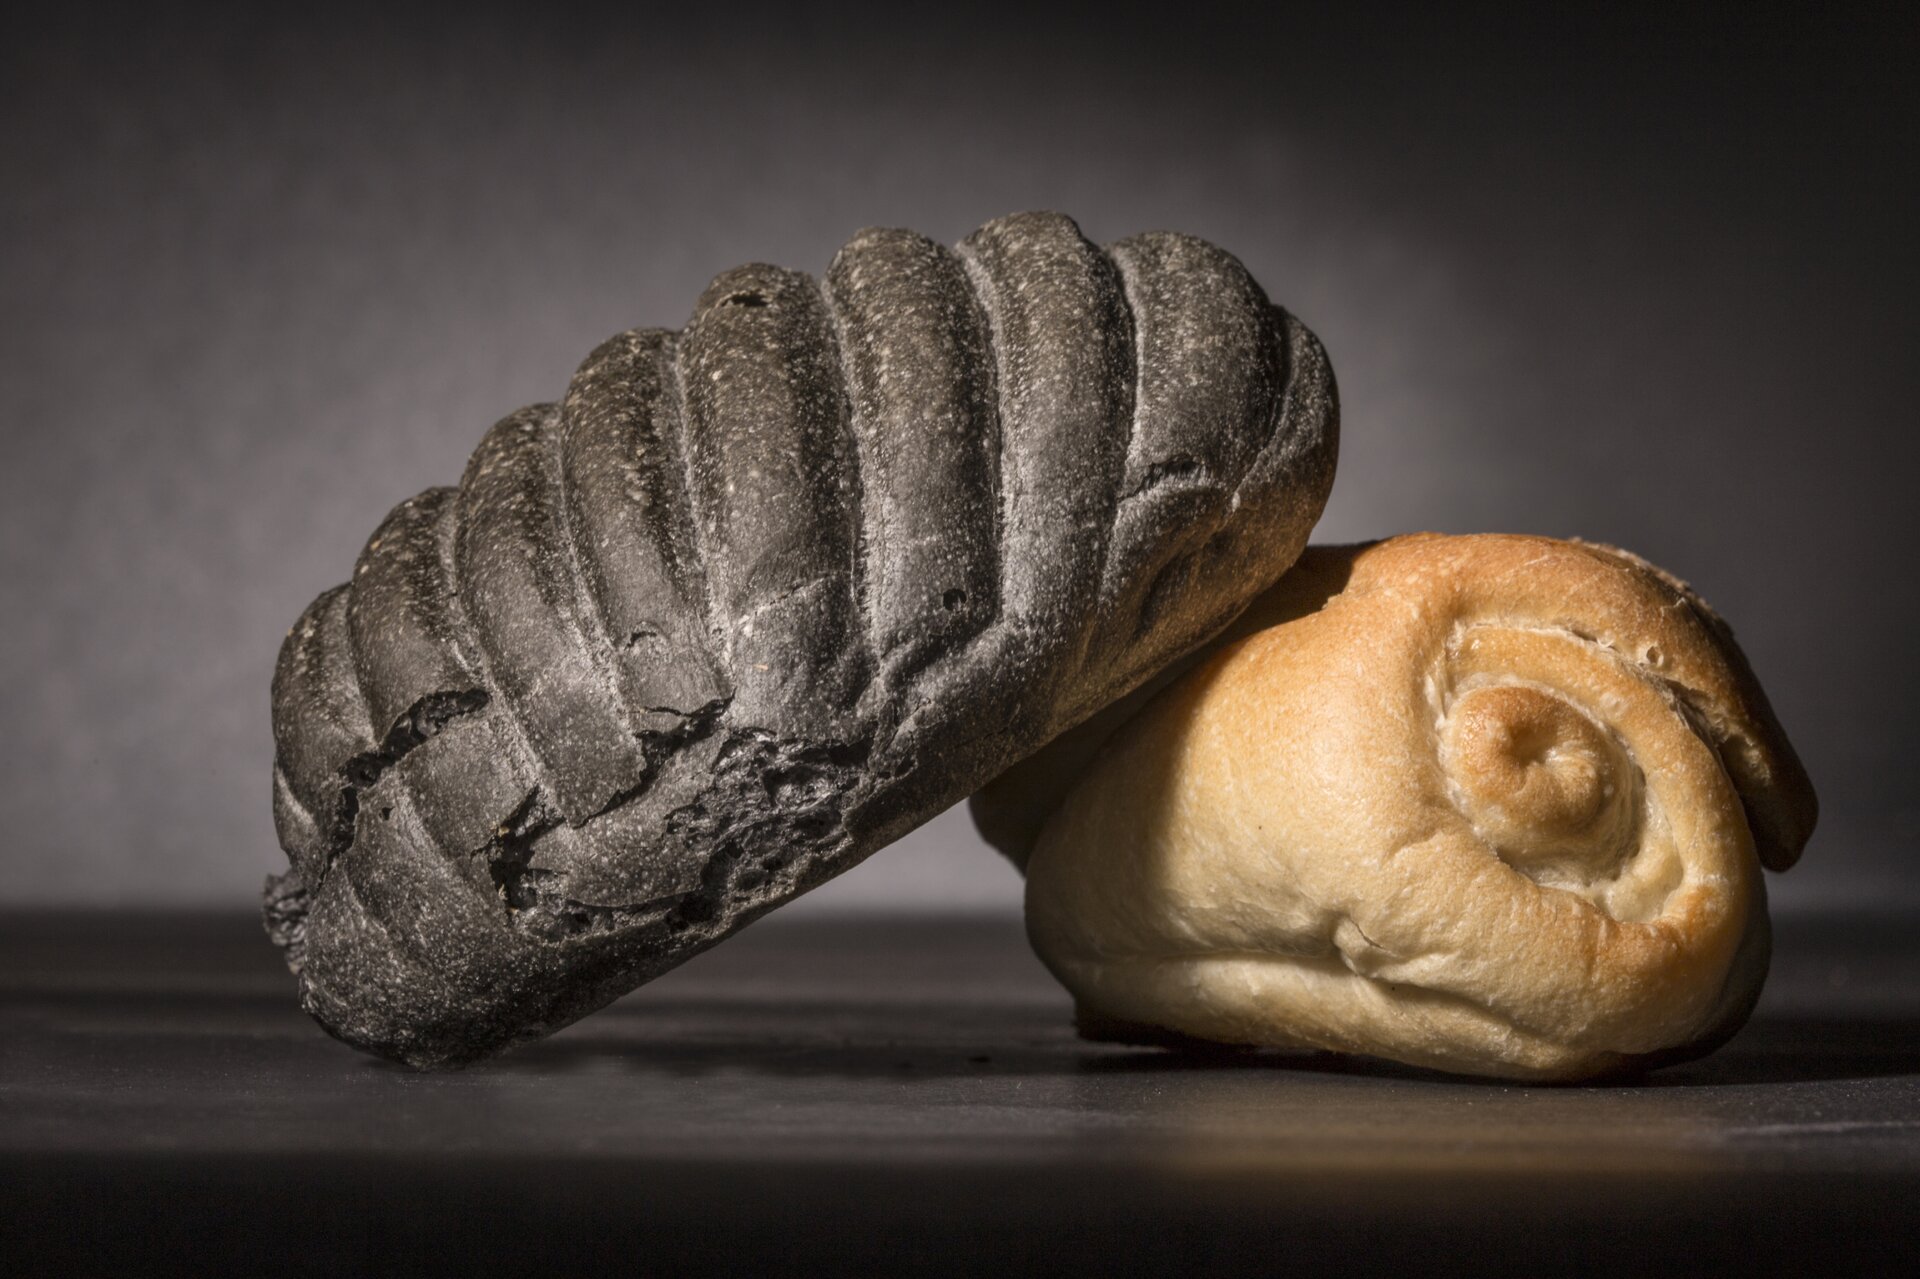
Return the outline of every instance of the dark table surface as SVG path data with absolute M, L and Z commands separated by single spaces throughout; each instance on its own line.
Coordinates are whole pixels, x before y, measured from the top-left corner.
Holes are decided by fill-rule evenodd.
M 951 917 L 774 917 L 561 1035 L 462 1073 L 421 1075 L 358 1055 L 321 1034 L 294 1006 L 290 981 L 251 919 L 235 915 L 0 914 L 0 1259 L 0 1272 L 79 1274 L 166 1267 L 360 1273 L 740 1270 L 1274 1272 L 1312 1265 L 1349 1271 L 1700 1270 L 1912 1271 L 1920 1218 L 1920 919 L 1833 916 L 1782 920 L 1773 977 L 1755 1021 L 1720 1054 L 1622 1086 L 1547 1089 L 1474 1082 L 1322 1056 L 1196 1055 L 1088 1044 L 1071 1034 L 1068 1001 L 1028 953 L 1016 919 Z

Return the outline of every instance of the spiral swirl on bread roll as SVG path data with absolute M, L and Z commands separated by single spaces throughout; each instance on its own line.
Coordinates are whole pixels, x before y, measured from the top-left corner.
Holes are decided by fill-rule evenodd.
M 1226 1043 L 1328 1049 L 1465 1072 L 1534 1079 L 1585 1078 L 1708 1052 L 1745 1021 L 1765 976 L 1770 941 L 1761 868 L 1792 865 L 1815 821 L 1814 792 L 1725 624 L 1680 582 L 1614 549 L 1528 537 L 1419 535 L 1361 548 L 1316 548 L 1238 624 L 1234 637 L 1131 715 L 1125 709 L 983 795 L 975 809 L 1017 854 L 1028 837 L 1028 929 L 1039 955 L 1077 997 L 1085 1029 L 1125 1039 L 1163 1031 Z M 1017 819 L 1065 770 L 1080 775 L 1054 811 Z M 1112 734 L 1089 764 L 1090 740 Z

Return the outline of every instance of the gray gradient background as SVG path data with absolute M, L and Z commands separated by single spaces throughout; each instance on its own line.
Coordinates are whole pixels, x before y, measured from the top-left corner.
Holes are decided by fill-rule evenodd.
M 1802 868 L 1776 885 L 1784 905 L 1920 896 L 1907 743 L 1920 719 L 1914 571 L 1916 109 L 1913 32 L 1889 19 L 1849 30 L 1808 24 L 1537 27 L 1360 12 L 1331 25 L 1178 4 L 1156 18 L 914 16 L 905 5 L 841 19 L 671 14 L 320 18 L 227 25 L 85 13 L 0 33 L 0 591 L 0 752 L 0 903 L 240 904 L 279 861 L 269 816 L 268 678 L 281 635 L 314 593 L 342 578 L 385 510 L 417 489 L 454 480 L 486 426 L 520 404 L 556 397 L 591 346 L 630 324 L 679 325 L 713 272 L 752 259 L 819 270 L 856 227 L 905 224 L 951 242 L 993 215 L 1037 206 L 1071 211 L 1096 240 L 1174 227 L 1224 244 L 1326 340 L 1341 382 L 1346 427 L 1339 483 L 1318 537 L 1343 541 L 1412 529 L 1532 531 L 1620 542 L 1692 579 L 1732 620 L 1823 793 L 1824 824 Z M 1014 905 L 1019 882 L 953 812 L 814 896 L 826 905 Z

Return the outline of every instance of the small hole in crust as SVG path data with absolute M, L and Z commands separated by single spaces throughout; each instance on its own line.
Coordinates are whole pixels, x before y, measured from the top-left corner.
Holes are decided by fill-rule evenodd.
M 756 290 L 745 290 L 727 295 L 718 305 L 757 308 L 766 307 L 770 301 L 765 294 Z
M 966 594 L 964 590 L 957 588 L 946 590 L 942 597 L 943 606 L 950 611 L 954 610 L 961 606 L 966 601 Z

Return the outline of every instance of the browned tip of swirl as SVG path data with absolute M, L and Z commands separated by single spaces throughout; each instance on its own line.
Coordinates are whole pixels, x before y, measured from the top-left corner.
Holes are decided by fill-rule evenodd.
M 1505 849 L 1528 852 L 1558 844 L 1593 827 L 1621 788 L 1616 753 L 1604 732 L 1572 704 L 1538 689 L 1519 685 L 1498 685 L 1467 691 L 1457 700 L 1444 728 L 1441 746 L 1468 813 Z
M 1603 544 L 1576 542 L 1567 544 L 1633 578 L 1647 591 L 1664 599 L 1663 617 L 1673 629 L 1703 636 L 1712 660 L 1689 672 L 1673 671 L 1669 675 L 1712 736 L 1723 765 L 1740 795 L 1762 864 L 1777 872 L 1796 864 L 1817 822 L 1818 802 L 1812 783 L 1730 627 L 1687 583 L 1628 551 Z

